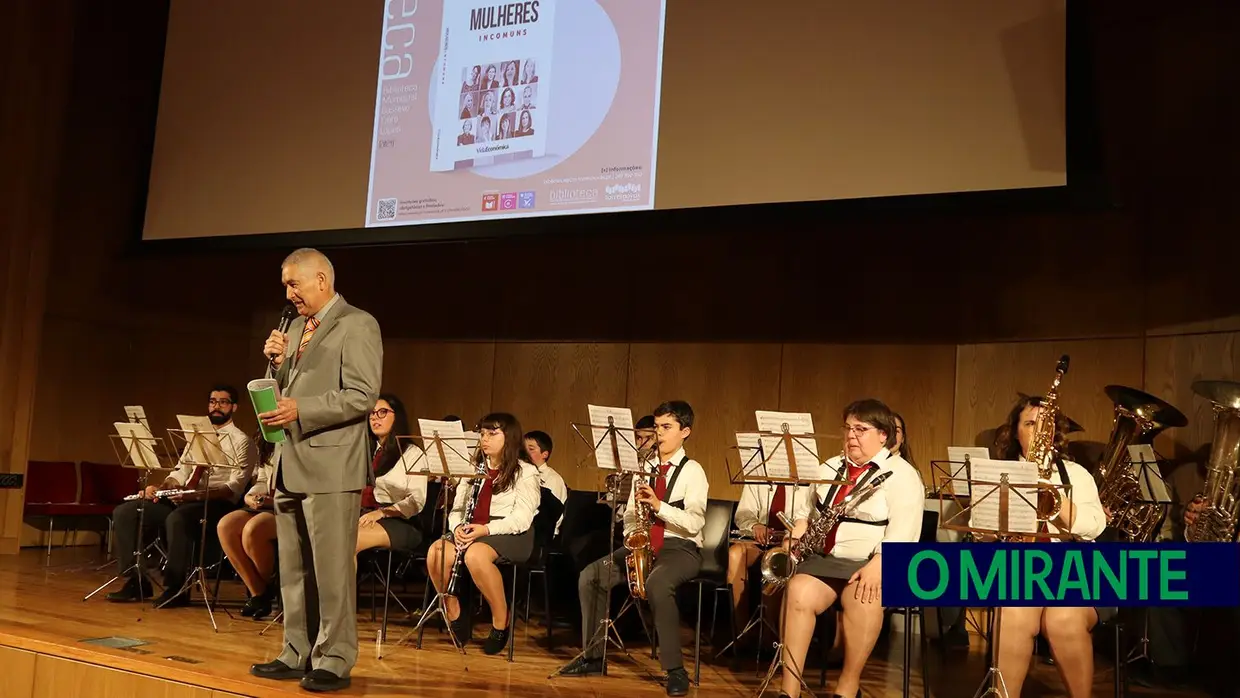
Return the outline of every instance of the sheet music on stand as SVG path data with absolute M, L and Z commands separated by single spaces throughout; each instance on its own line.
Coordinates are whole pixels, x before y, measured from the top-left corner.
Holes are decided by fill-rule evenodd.
M 1158 467 L 1158 459 L 1152 447 L 1146 444 L 1128 446 L 1130 466 L 1140 485 L 1142 499 L 1147 502 L 1162 504 L 1169 504 L 1173 501 L 1169 488 Z
M 125 406 L 123 408 L 127 421 L 141 424 L 150 432 L 150 426 L 143 406 Z
M 439 476 L 458 478 L 466 478 L 476 476 L 476 470 L 473 461 L 481 440 L 478 436 L 466 433 L 461 422 L 423 419 L 418 420 L 419 435 L 404 438 L 414 443 L 421 451 L 421 455 L 414 457 L 413 461 L 406 466 L 406 473 L 420 472 L 424 471 Z M 398 436 L 398 443 L 403 439 Z
M 836 480 L 828 479 L 816 440 L 827 435 L 813 434 L 812 414 L 757 410 L 755 414 L 758 430 L 754 432 L 735 432 L 736 448 L 740 462 L 734 471 L 729 463 L 730 482 L 740 485 L 762 483 L 791 484 L 837 484 Z
M 117 456 L 118 463 L 123 467 L 134 467 L 148 471 L 164 469 L 173 460 L 169 453 L 167 444 L 162 438 L 154 436 L 143 422 L 114 422 L 114 428 L 117 433 L 109 436 Z M 119 442 L 120 448 L 116 447 Z
M 972 493 L 972 483 L 980 483 L 979 497 L 971 497 L 969 528 L 1005 533 L 1034 534 L 1038 529 L 1036 504 L 1037 468 L 1033 462 L 972 459 L 971 480 L 968 484 Z M 1027 496 L 1017 488 L 1021 486 L 1034 487 L 1033 496 Z M 994 483 L 992 487 L 983 483 Z M 1010 487 L 1004 488 L 1004 481 Z
M 971 493 L 969 479 L 969 471 L 972 463 L 981 460 L 989 459 L 990 455 L 989 450 L 985 447 L 972 447 L 948 446 L 948 463 L 952 464 L 952 471 L 950 475 L 954 482 L 955 491 L 962 496 L 969 497 Z
M 598 468 L 604 470 L 617 470 L 628 473 L 642 473 L 644 469 L 638 458 L 638 448 L 632 413 L 629 408 L 609 407 L 588 404 L 588 408 L 590 428 L 594 454 Z

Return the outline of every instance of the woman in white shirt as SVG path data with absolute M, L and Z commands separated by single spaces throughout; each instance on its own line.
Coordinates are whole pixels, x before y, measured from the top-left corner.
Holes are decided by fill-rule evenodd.
M 256 470 L 252 485 L 244 496 L 244 506 L 224 516 L 217 525 L 217 534 L 222 548 L 247 589 L 247 600 L 241 611 L 242 616 L 260 620 L 270 614 L 278 588 L 274 583 L 276 539 L 276 527 L 269 484 L 274 470 L 274 445 L 263 439 L 260 431 L 252 441 L 257 445 L 259 466 Z
M 541 486 L 536 466 L 522 461 L 523 433 L 515 417 L 505 412 L 486 415 L 479 423 L 480 442 L 475 462 L 485 462 L 487 477 L 461 481 L 457 488 L 448 526 L 453 532 L 453 543 L 440 538 L 432 544 L 427 558 L 427 572 L 437 591 L 443 592 L 448 586 L 457 556 L 462 555 L 475 585 L 482 594 L 491 610 L 492 628 L 484 646 L 485 654 L 497 654 L 505 647 L 511 623 L 504 585 L 497 563 L 523 564 L 532 556 L 534 544 L 533 520 L 539 508 Z M 446 604 L 450 629 L 462 645 L 470 639 L 471 630 L 468 615 L 463 613 L 456 597 L 448 594 Z M 471 517 L 467 520 L 465 514 L 472 498 L 475 502 Z
M 395 395 L 381 394 L 369 416 L 374 484 L 364 488 L 356 548 L 356 553 L 373 548 L 390 548 L 407 551 L 416 551 L 423 539 L 417 516 L 426 505 L 428 476 L 407 473 L 410 467 L 418 467 L 421 449 L 413 443 L 402 453 L 397 437 L 409 434 L 408 417 L 403 404 Z
M 1093 682 L 1093 654 L 1092 629 L 1100 621 L 1113 617 L 1119 609 L 1086 607 L 1070 608 L 1004 607 L 1000 619 L 998 665 L 1011 698 L 1018 698 L 1033 655 L 1035 638 L 1041 633 L 1045 635 L 1054 656 L 1056 666 L 1069 693 L 1074 698 L 1090 695 Z M 1106 529 L 1106 519 L 1092 475 L 1081 465 L 1057 457 L 1057 467 L 1052 470 L 1051 484 L 1071 485 L 1070 497 L 1059 489 L 1063 502 L 1060 514 L 1046 526 L 1051 533 L 1068 533 L 1087 541 L 1094 541 Z M 1012 409 L 1005 424 L 996 431 L 994 454 L 1000 460 L 1025 460 L 1044 398 L 1032 396 L 1021 398 Z M 1065 452 L 1069 421 L 1061 412 L 1056 428 L 1055 449 L 1057 454 Z
M 844 496 L 877 475 L 891 473 L 873 493 L 855 506 L 828 535 L 822 550 L 813 552 L 800 562 L 785 591 L 787 595 L 783 634 L 785 667 L 782 678 L 782 695 L 799 696 L 807 652 L 817 618 L 838 601 L 842 608 L 842 633 L 845 651 L 843 667 L 834 694 L 845 696 L 859 695 L 861 673 L 883 626 L 881 545 L 885 542 L 916 542 L 920 537 L 925 495 L 920 476 L 913 467 L 887 449 L 895 445 L 896 429 L 893 412 L 882 402 L 866 398 L 848 405 L 843 412 L 844 453 L 828 461 L 823 468 L 824 479 L 846 480 L 851 486 L 821 484 L 813 487 L 814 496 L 799 499 L 791 538 L 800 538 L 806 531 L 812 514 L 822 507 L 840 502 Z

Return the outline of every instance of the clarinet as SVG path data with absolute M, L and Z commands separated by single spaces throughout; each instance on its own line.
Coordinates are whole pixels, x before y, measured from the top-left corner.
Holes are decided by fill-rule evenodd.
M 457 552 L 453 565 L 451 575 L 446 586 L 445 593 L 452 596 L 458 596 L 457 590 L 460 578 L 460 571 L 464 556 L 465 550 L 464 548 Z M 471 492 L 462 521 L 462 525 L 471 522 L 481 490 L 482 478 L 474 478 Z M 486 470 L 484 458 L 479 458 L 475 465 L 477 474 L 485 476 Z M 455 544 L 454 530 L 444 535 L 444 539 Z

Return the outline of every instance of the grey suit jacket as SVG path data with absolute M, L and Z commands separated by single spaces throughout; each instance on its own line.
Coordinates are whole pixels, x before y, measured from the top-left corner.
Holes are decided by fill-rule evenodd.
M 283 395 L 297 400 L 299 420 L 286 426 L 286 441 L 279 449 L 277 469 L 285 489 L 293 493 L 314 494 L 362 490 L 367 483 L 370 456 L 368 452 L 368 415 L 376 403 L 381 386 L 383 354 L 379 324 L 369 313 L 347 304 L 341 295 L 320 319 L 320 323 L 300 360 L 296 360 L 296 350 L 306 325 L 306 319 L 300 316 L 289 328 L 288 354 L 275 375 Z

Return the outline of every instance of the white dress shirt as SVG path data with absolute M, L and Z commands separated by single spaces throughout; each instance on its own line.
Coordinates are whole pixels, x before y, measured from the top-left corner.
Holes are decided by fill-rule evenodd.
M 262 496 L 269 496 L 271 492 L 271 481 L 274 471 L 274 457 L 257 466 L 254 470 L 254 476 L 250 488 L 247 490 L 246 495 Z
M 251 462 L 249 437 L 231 421 L 215 429 L 220 436 L 220 446 L 227 462 L 239 466 L 235 468 L 214 468 L 210 474 L 210 483 L 213 487 L 222 483 L 226 484 L 232 494 L 229 499 L 235 504 L 241 499 L 253 475 L 254 466 Z M 166 477 L 181 487 L 187 487 L 196 466 L 187 460 L 192 458 L 187 445 L 182 454 L 177 468 Z
M 519 471 L 512 485 L 503 492 L 492 492 L 490 503 L 490 521 L 487 525 L 490 535 L 509 535 L 523 533 L 530 528 L 540 505 L 541 487 L 537 469 L 531 464 L 519 461 Z M 464 515 L 475 486 L 482 487 L 481 479 L 463 479 L 456 489 L 453 507 L 449 515 L 449 528 L 454 531 L 463 521 Z
M 416 515 L 424 508 L 427 498 L 428 476 L 420 474 L 411 474 L 407 471 L 410 466 L 417 467 L 418 459 L 422 454 L 421 449 L 412 443 L 403 453 L 400 460 L 389 470 L 376 480 L 374 487 L 375 500 L 384 507 L 394 507 L 406 520 Z
M 1093 541 L 1101 535 L 1107 526 L 1106 517 L 1093 476 L 1082 466 L 1074 462 L 1065 460 L 1064 466 L 1071 484 L 1070 497 L 1067 490 L 1057 490 L 1064 499 L 1070 499 L 1075 509 L 1075 514 L 1071 531 L 1061 529 L 1049 521 L 1046 529 L 1053 533 L 1072 533 L 1088 541 Z M 1063 484 L 1058 467 L 1053 467 L 1050 482 L 1057 485 Z M 1063 539 L 1052 538 L 1051 541 L 1060 541 Z
M 844 521 L 839 524 L 832 556 L 838 558 L 852 560 L 864 560 L 881 553 L 882 542 L 916 542 L 920 539 L 925 503 L 925 491 L 920 477 L 915 468 L 898 456 L 893 456 L 884 448 L 870 460 L 880 468 L 871 478 L 887 472 L 893 473 L 876 491 L 854 507 L 845 517 L 863 521 L 888 521 L 885 526 Z M 816 496 L 798 498 L 796 521 L 809 518 L 811 513 L 817 517 L 816 505 L 832 495 L 834 485 L 821 484 L 813 486 Z M 825 479 L 847 479 L 847 470 L 841 457 L 837 456 L 824 463 Z
M 705 523 L 705 512 L 708 498 L 709 482 L 704 470 L 697 461 L 690 459 L 679 467 L 681 472 L 671 491 L 667 492 L 655 517 L 665 522 L 664 537 L 673 537 L 691 540 L 700 548 L 704 543 L 702 533 Z M 635 493 L 640 483 L 649 482 L 648 478 L 634 477 L 624 514 L 624 530 L 626 535 L 636 529 Z M 686 457 L 683 447 L 666 460 L 676 466 Z M 667 471 L 666 477 L 669 484 L 677 469 L 673 467 Z M 682 502 L 682 507 L 672 506 L 668 502 Z
M 782 512 L 793 522 L 800 500 L 809 501 L 812 494 L 808 486 L 779 485 L 760 483 L 745 484 L 735 514 L 735 527 L 743 534 L 752 535 L 754 526 L 759 524 L 770 527 L 776 522 L 770 521 L 770 510 L 777 486 L 783 490 L 785 499 Z
M 541 487 L 548 489 L 562 504 L 566 503 L 567 495 L 567 488 L 564 479 L 555 470 L 550 467 L 548 462 L 545 462 L 541 465 L 536 467 L 540 480 Z M 554 535 L 558 535 L 565 515 L 562 513 L 556 524 Z

